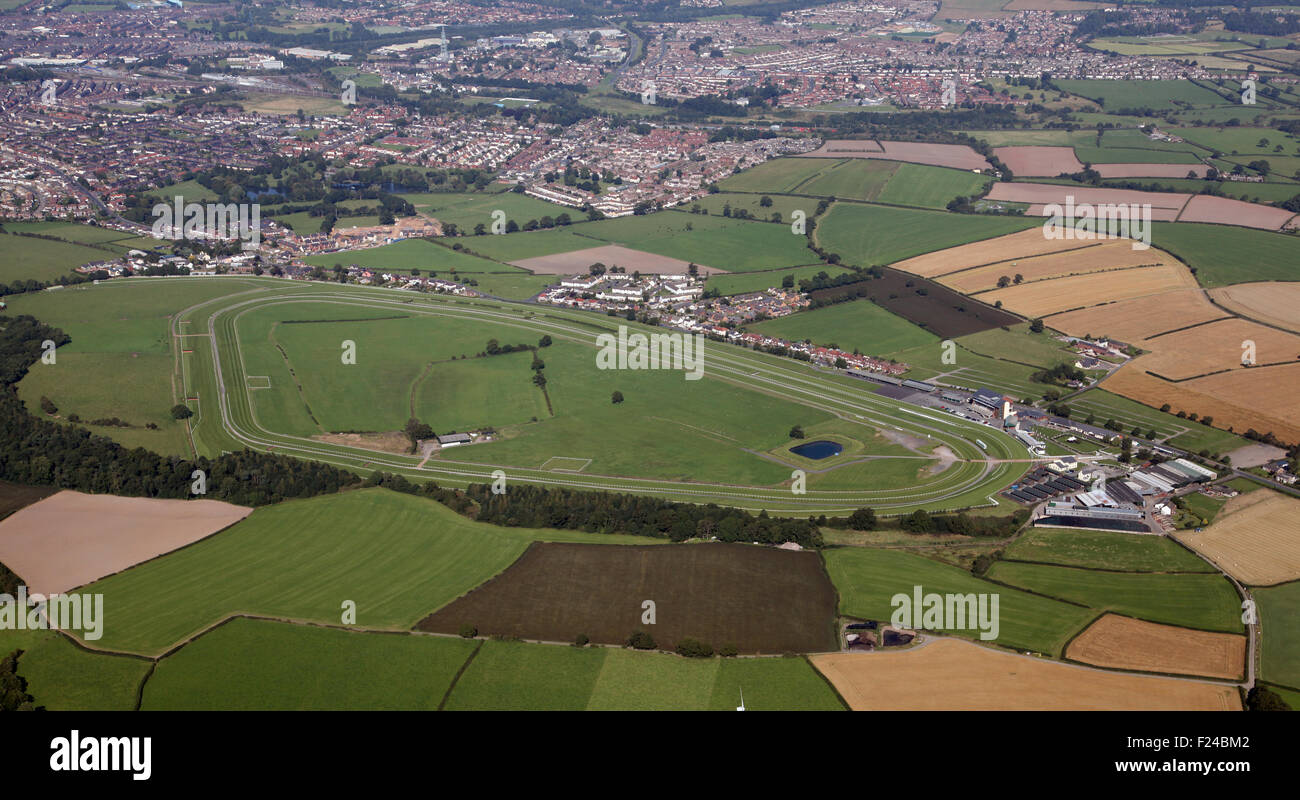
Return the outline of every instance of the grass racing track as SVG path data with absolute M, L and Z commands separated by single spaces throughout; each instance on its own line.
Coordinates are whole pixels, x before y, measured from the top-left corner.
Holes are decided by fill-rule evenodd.
M 508 480 L 585 490 L 641 493 L 683 502 L 711 503 L 781 514 L 842 514 L 867 505 L 888 513 L 990 505 L 990 496 L 1020 476 L 1027 467 L 1028 453 L 1010 437 L 992 428 L 875 395 L 866 383 L 796 361 L 709 341 L 704 359 L 704 379 L 723 381 L 828 413 L 871 430 L 894 429 L 948 446 L 959 460 L 925 486 L 882 489 L 819 489 L 811 484 L 805 494 L 794 495 L 788 487 L 654 479 L 623 475 L 557 473 L 539 469 L 438 458 L 421 465 L 422 456 L 387 453 L 285 434 L 263 428 L 255 413 L 237 324 L 242 313 L 270 305 L 300 303 L 334 304 L 347 313 L 382 311 L 485 321 L 590 347 L 595 358 L 597 336 L 627 323 L 630 331 L 663 331 L 623 320 L 541 306 L 410 293 L 397 290 L 265 279 L 263 288 L 241 291 L 189 307 L 172 318 L 178 369 L 192 410 L 191 431 L 197 452 L 211 456 L 245 448 L 322 461 L 363 474 L 379 470 L 449 486 L 491 482 L 493 470 L 505 470 Z M 987 452 L 974 444 L 976 438 L 986 442 Z M 220 280 L 224 278 L 182 278 L 186 280 Z

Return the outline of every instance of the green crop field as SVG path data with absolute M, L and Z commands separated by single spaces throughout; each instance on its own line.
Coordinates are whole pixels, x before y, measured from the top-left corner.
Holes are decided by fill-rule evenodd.
M 1259 616 L 1263 633 L 1262 638 L 1261 677 L 1266 680 L 1294 688 L 1300 691 L 1300 582 L 1292 582 L 1283 585 L 1253 590 L 1253 595 L 1259 606 Z
M 724 192 L 704 195 L 689 205 L 680 207 L 689 212 L 698 207 L 706 210 L 712 215 L 721 215 L 728 206 L 734 211 L 744 210 L 760 221 L 770 221 L 774 213 L 780 213 L 782 224 L 788 225 L 792 222 L 794 212 L 802 211 L 806 218 L 811 218 L 816 209 L 818 201 L 807 197 L 769 193 L 752 193 L 748 194 Z M 773 202 L 770 206 L 762 206 L 762 200 L 766 196 Z
M 796 289 L 801 280 L 813 278 L 823 272 L 829 277 L 835 277 L 849 271 L 847 268 L 818 264 L 809 266 L 785 269 L 736 273 L 714 274 L 708 277 L 706 285 L 707 289 L 715 289 L 722 295 L 741 294 L 771 288 L 782 287 L 785 276 L 793 276 Z
M 731 271 L 763 270 L 814 263 L 819 259 L 807 248 L 806 237 L 793 233 L 790 226 L 676 212 L 668 212 L 578 224 L 570 228 L 574 233 L 594 239 L 588 246 L 600 246 L 609 243 Z
M 821 346 L 837 345 L 841 349 L 885 357 L 899 350 L 927 345 L 937 341 L 938 337 L 877 305 L 868 299 L 841 303 L 814 310 L 806 311 L 748 326 L 750 331 L 793 341 L 809 340 Z
M 555 283 L 558 276 L 548 275 L 534 275 L 525 273 L 511 274 L 492 273 L 490 274 L 476 274 L 471 279 L 476 290 L 488 295 L 510 300 L 524 300 L 534 297 L 546 287 Z
M 1054 83 L 1067 92 L 1099 102 L 1109 111 L 1116 112 L 1125 108 L 1150 108 L 1160 110 L 1174 110 L 1180 107 L 1178 103 L 1204 107 L 1228 105 L 1228 101 L 1214 93 L 1187 80 L 1059 80 Z
M 452 250 L 450 246 L 444 246 L 425 239 L 407 239 L 390 244 L 372 248 L 314 255 L 303 259 L 307 263 L 327 268 L 337 264 L 375 269 L 388 269 L 404 272 L 419 268 L 424 273 L 446 274 L 452 272 L 470 273 L 519 271 L 514 267 Z
M 123 656 L 94 653 L 78 647 L 61 634 L 46 630 L 0 630 L 0 658 L 20 648 L 23 652 L 18 661 L 18 674 L 28 681 L 27 691 L 33 698 L 34 705 L 49 710 L 131 710 L 135 707 L 137 691 L 150 666 L 147 660 Z
M 478 643 L 461 639 L 367 633 L 238 618 L 202 636 L 161 661 L 144 687 L 142 710 L 436 710 L 464 662 Z
M 356 602 L 356 624 L 369 628 L 407 629 L 423 616 L 508 567 L 533 540 L 621 543 L 649 541 L 640 538 L 503 528 L 472 522 L 433 501 L 377 488 L 261 508 L 233 528 L 186 548 L 96 582 L 87 591 L 102 592 L 116 622 L 106 628 L 100 647 L 155 655 L 230 615 L 244 613 L 338 624 L 344 600 Z
M 991 181 L 988 177 L 962 170 L 907 163 L 902 163 L 877 198 L 878 202 L 941 209 L 946 207 L 948 202 L 959 196 L 971 197 L 982 194 Z M 837 195 L 845 198 L 850 195 Z
M 400 195 L 413 204 L 419 212 L 435 218 L 445 225 L 449 223 L 455 224 L 465 234 L 472 234 L 477 224 L 483 224 L 487 230 L 491 230 L 496 210 L 504 213 L 506 220 L 514 220 L 520 227 L 531 220 L 539 220 L 546 215 L 555 218 L 567 213 L 572 221 L 585 220 L 585 214 L 577 210 L 548 202 L 520 193 L 508 191 L 487 191 L 483 192 L 404 194 Z
M 1213 573 L 1218 571 L 1203 560 L 1171 540 L 1161 536 L 1149 536 L 1101 531 L 1036 529 L 1029 530 L 1004 551 L 1004 559 L 1011 561 L 1021 561 L 1127 572 L 1186 572 Z
M 1000 630 L 996 643 L 1005 647 L 1033 650 L 1055 656 L 1073 634 L 1097 616 L 1094 610 L 1008 588 L 976 577 L 963 569 L 903 551 L 845 547 L 826 550 L 824 556 L 830 576 L 839 593 L 841 614 L 887 622 L 893 613 L 891 598 L 898 593 L 912 595 L 914 586 L 921 585 L 925 593 L 999 593 Z M 978 638 L 979 630 L 952 632 L 957 635 Z
M 1152 244 L 1174 255 L 1195 270 L 1198 283 L 1208 288 L 1246 282 L 1299 279 L 1295 267 L 1300 255 L 1300 236 L 1231 226 L 1194 223 L 1153 223 Z M 1242 258 L 1242 253 L 1250 253 L 1250 258 Z
M 823 197 L 834 197 L 867 201 L 876 199 L 901 169 L 898 162 L 867 159 L 848 159 L 828 165 L 820 172 L 790 189 L 793 193 Z
M 119 248 L 108 251 L 66 241 L 57 241 L 0 233 L 0 250 L 6 254 L 0 269 L 0 284 L 21 280 L 51 281 L 70 275 L 73 268 L 92 262 L 113 261 L 119 258 L 126 250 Z M 6 225 L 6 230 L 11 229 L 13 225 Z
M 795 192 L 797 187 L 842 163 L 842 160 L 831 159 L 790 157 L 769 160 L 720 181 L 717 187 L 725 192 L 747 192 L 788 193 Z
M 816 240 L 828 251 L 839 254 L 845 263 L 866 266 L 888 264 L 925 253 L 1007 234 L 1035 226 L 1038 222 L 1020 218 L 1005 218 L 964 215 L 837 202 L 820 221 L 816 231 Z
M 994 565 L 988 572 L 989 579 L 1046 595 L 1085 604 L 1098 611 L 1105 610 L 1152 621 L 1201 629 L 1236 633 L 1242 631 L 1240 601 L 1228 580 L 1220 575 L 1103 572 L 1078 568 L 1020 563 L 1003 561 Z
M 742 689 L 748 710 L 842 710 L 843 705 L 829 686 L 803 658 L 716 659 L 687 659 L 674 656 L 604 648 L 579 648 L 487 641 L 450 693 L 447 710 L 641 710 L 732 710 L 739 705 Z

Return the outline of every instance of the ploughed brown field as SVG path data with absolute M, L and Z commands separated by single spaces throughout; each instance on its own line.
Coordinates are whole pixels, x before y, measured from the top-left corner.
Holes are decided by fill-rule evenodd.
M 1199 195 L 1051 184 L 997 182 L 985 198 L 994 201 L 1027 203 L 1031 205 L 1026 213 L 1030 215 L 1045 215 L 1045 204 L 1066 204 L 1068 197 L 1072 197 L 1075 204 L 1131 204 L 1151 206 L 1151 219 L 1159 221 L 1201 222 L 1236 225 L 1269 230 L 1278 230 L 1295 217 L 1294 213 L 1274 207 L 1227 198 Z
M 0 523 L 0 560 L 26 581 L 29 593 L 62 593 L 202 539 L 245 518 L 253 509 L 213 500 L 173 500 L 123 497 L 63 491 L 18 511 Z
M 836 595 L 817 554 L 742 544 L 708 544 L 610 547 L 605 545 L 534 543 L 507 571 L 416 624 L 417 630 L 458 634 L 463 624 L 476 626 L 479 634 L 571 643 L 581 633 L 600 644 L 622 644 L 635 630 L 649 632 L 660 649 L 670 649 L 687 636 L 719 648 L 730 643 L 743 653 L 819 652 L 837 648 L 838 640 L 832 624 L 836 615 Z M 644 601 L 655 602 L 655 624 L 642 623 Z
M 1203 631 L 1139 620 L 1114 614 L 1106 614 L 1091 625 L 1071 642 L 1065 654 L 1067 658 L 1102 667 L 1236 680 L 1244 675 L 1247 637 L 1243 635 Z
M 1215 302 L 1230 310 L 1264 323 L 1300 333 L 1300 282 L 1260 282 L 1234 285 L 1212 289 L 1208 292 Z
M 842 653 L 812 656 L 811 663 L 826 676 L 853 710 L 1241 710 L 1237 688 L 1185 679 L 1122 674 L 1000 651 L 956 639 L 939 639 L 916 648 L 894 652 Z
M 1055 177 L 1063 173 L 1076 173 L 1082 171 L 1083 165 L 1077 159 L 1072 147 L 1064 146 L 1008 146 L 993 149 L 994 155 L 1005 164 L 1016 176 L 1031 177 Z
M 635 272 L 646 274 L 687 274 L 690 262 L 616 245 L 607 245 L 586 249 L 523 259 L 511 263 L 515 266 L 530 270 L 538 274 L 557 274 L 561 275 L 586 274 L 593 263 L 601 263 L 608 267 L 616 266 L 624 268 L 629 275 Z M 726 271 L 697 264 L 700 274 L 716 274 Z
M 858 293 L 894 313 L 944 338 L 953 338 L 1020 322 L 1016 316 L 970 298 L 936 282 L 885 267 L 880 278 L 812 292 L 811 297 L 816 300 L 825 300 L 841 296 L 847 293 Z
M 1246 585 L 1265 586 L 1300 579 L 1300 499 L 1269 490 L 1257 490 L 1229 499 L 1212 525 L 1200 532 L 1185 530 L 1174 533 L 1176 539 L 1214 561 L 1221 568 Z

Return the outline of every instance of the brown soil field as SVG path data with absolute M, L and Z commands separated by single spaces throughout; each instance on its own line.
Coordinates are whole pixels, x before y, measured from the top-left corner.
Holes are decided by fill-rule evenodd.
M 1278 230 L 1296 214 L 1287 210 L 1228 198 L 1199 195 L 1190 200 L 1179 217 L 1179 222 L 1204 222 L 1229 224 L 1271 230 Z
M 209 536 L 245 518 L 253 509 L 213 500 L 171 500 L 95 495 L 63 491 L 17 512 L 0 523 L 0 560 L 26 579 L 29 592 L 48 594 L 65 592 Z
M 1174 534 L 1179 541 L 1210 558 L 1223 569 L 1243 583 L 1255 586 L 1264 586 L 1300 579 L 1300 499 L 1269 490 L 1256 490 L 1230 499 L 1212 524 L 1202 532 L 1180 531 Z
M 1216 303 L 1235 312 L 1264 323 L 1300 332 L 1300 282 L 1262 282 L 1241 284 L 1213 289 L 1208 292 Z
M 1300 391 L 1300 364 L 1239 370 L 1180 383 L 1168 382 L 1142 372 L 1140 357 L 1107 379 L 1104 388 L 1156 408 L 1168 402 L 1173 413 L 1181 410 L 1214 417 L 1214 426 L 1220 428 L 1232 427 L 1239 434 L 1252 428 L 1261 433 L 1271 432 L 1284 441 L 1300 443 L 1300 423 L 1295 414 L 1295 398 Z
M 853 710 L 1242 710 L 1236 688 L 1185 679 L 1121 674 L 999 651 L 956 639 L 938 639 L 917 648 L 897 652 L 847 653 L 812 656 L 811 663 L 826 676 Z
M 1097 2 L 1089 2 L 1085 0 L 1010 0 L 1012 1 L 1003 7 L 1003 11 L 1041 10 L 1054 11 L 1086 11 L 1106 8 L 1105 4 Z
M 1177 221 L 1180 209 L 1176 208 L 1157 208 L 1153 207 L 1151 210 L 1151 220 L 1155 222 L 1170 222 Z M 1044 217 L 1049 215 L 1046 205 L 1040 203 L 1029 205 L 1025 212 L 1025 216 L 1032 217 Z
M 465 622 L 477 626 L 479 634 L 567 642 L 584 632 L 596 643 L 621 644 L 636 630 L 648 631 L 661 649 L 671 649 L 686 636 L 720 647 L 729 642 L 745 653 L 815 652 L 836 649 L 836 596 L 818 554 L 739 544 L 705 544 L 640 546 L 534 543 L 507 571 L 416 624 L 419 630 L 455 634 Z M 655 602 L 656 624 L 642 624 L 643 601 Z
M 940 282 L 964 293 L 975 293 L 996 289 L 998 279 L 1003 276 L 1012 278 L 1017 274 L 1022 275 L 1026 283 L 1040 280 L 1136 267 L 1157 266 L 1178 263 L 1171 255 L 1156 249 L 1134 250 L 1129 239 L 1115 239 L 1091 243 L 1091 246 L 962 271 L 944 276 Z
M 530 270 L 538 274 L 557 274 L 561 275 L 586 274 L 591 265 L 598 262 L 610 266 L 624 267 L 629 274 L 638 271 L 644 274 L 687 274 L 690 262 L 615 245 L 606 245 L 592 248 L 524 259 L 510 263 L 516 266 Z M 701 274 L 718 274 L 726 271 L 698 264 Z
M 1064 656 L 1070 659 L 1102 667 L 1237 680 L 1244 676 L 1247 637 L 1239 634 L 1209 632 L 1150 622 L 1107 613 L 1090 626 L 1071 642 Z
M 1184 327 L 1227 317 L 1226 313 L 1210 304 L 1199 289 L 1187 288 L 1161 293 L 1156 298 L 1142 297 L 1049 316 L 1046 321 L 1050 327 L 1075 336 L 1108 336 L 1123 342 L 1139 344 L 1147 337 Z
M 855 140 L 828 140 L 819 149 L 800 155 L 804 157 L 869 158 L 901 161 L 960 169 L 975 170 L 989 169 L 991 165 L 976 151 L 966 145 L 935 144 L 910 142 Z
M 1097 164 L 1092 167 L 1104 178 L 1122 178 L 1145 177 L 1170 178 L 1186 178 L 1189 171 L 1194 172 L 1198 178 L 1204 178 L 1209 168 L 1203 165 L 1144 163 L 1120 163 L 1118 164 Z
M 1072 147 L 1062 146 L 1008 146 L 993 149 L 994 155 L 1004 163 L 1016 176 L 1033 177 L 1055 177 L 1063 173 L 1075 173 L 1083 170 L 1083 165 L 1077 159 Z
M 931 278 L 970 268 L 1095 245 L 1095 241 L 1046 238 L 1041 228 L 1037 227 L 1015 233 L 914 257 L 891 265 L 896 269 Z
M 1195 287 L 1195 279 L 1185 267 L 1177 262 L 1163 266 L 1128 269 L 1107 274 L 1074 276 L 1005 288 L 982 294 L 980 299 L 989 304 L 1001 300 L 1005 308 L 1028 317 L 1040 317 L 1071 309 L 1156 294 L 1174 289 Z M 1152 256 L 1150 248 L 1145 253 Z
M 1151 205 L 1153 209 L 1165 208 L 1180 209 L 1190 198 L 1191 194 L 1150 192 L 1131 190 L 1033 183 L 1019 183 L 997 182 L 986 197 L 990 200 L 1036 204 L 1065 203 L 1067 196 L 1073 196 L 1075 204 L 1130 203 Z
M 1229 318 L 1148 339 L 1140 346 L 1153 352 L 1140 358 L 1142 368 L 1172 380 L 1181 380 L 1226 369 L 1247 370 L 1254 367 L 1242 367 L 1243 341 L 1249 340 L 1255 343 L 1258 365 L 1297 361 L 1300 356 L 1300 336 L 1237 318 Z

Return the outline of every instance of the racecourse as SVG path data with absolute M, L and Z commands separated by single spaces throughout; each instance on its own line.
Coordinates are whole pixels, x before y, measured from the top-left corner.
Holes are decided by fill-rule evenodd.
M 304 303 L 337 305 L 341 317 L 378 312 L 478 321 L 519 329 L 522 338 L 544 335 L 590 348 L 595 359 L 597 334 L 615 331 L 620 324 L 646 332 L 657 330 L 618 319 L 533 305 L 267 278 L 254 280 L 265 286 L 194 304 L 172 318 L 178 372 L 193 412 L 191 435 L 196 452 L 210 456 L 246 448 L 322 461 L 363 474 L 379 470 L 449 486 L 491 482 L 495 470 L 505 471 L 509 481 L 587 490 L 641 493 L 685 502 L 712 503 L 782 514 L 843 514 L 865 505 L 890 513 L 992 505 L 991 496 L 1025 471 L 1029 454 L 1000 431 L 933 411 L 921 410 L 872 393 L 868 384 L 802 363 L 713 341 L 706 345 L 704 380 L 724 382 L 824 412 L 870 431 L 893 429 L 949 447 L 959 460 L 925 486 L 819 489 L 815 475 L 810 474 L 806 493 L 794 494 L 788 485 L 746 485 L 727 482 L 669 480 L 627 475 L 560 473 L 512 464 L 485 463 L 473 460 L 476 447 L 453 450 L 454 459 L 381 452 L 272 431 L 259 420 L 244 361 L 249 342 L 240 340 L 239 318 L 253 309 Z M 225 280 L 221 278 L 176 278 L 160 280 Z M 974 444 L 976 438 L 986 442 L 987 452 Z M 181 340 L 192 353 L 181 353 Z

